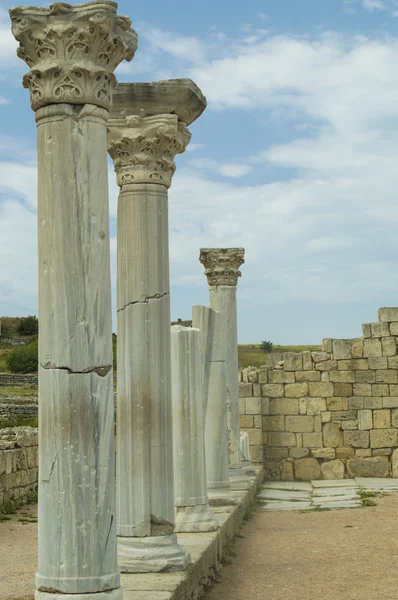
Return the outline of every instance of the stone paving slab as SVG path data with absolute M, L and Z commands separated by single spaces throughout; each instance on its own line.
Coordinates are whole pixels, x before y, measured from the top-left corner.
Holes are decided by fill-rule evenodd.
M 305 492 L 286 490 L 278 490 L 266 488 L 267 489 L 262 490 L 258 496 L 258 498 L 266 500 L 300 500 L 304 501 L 309 500 L 310 492 Z
M 340 500 L 342 501 L 328 502 L 324 502 L 312 504 L 313 507 L 325 508 L 330 509 L 353 508 L 358 508 L 363 506 L 360 500 Z
M 297 510 L 305 510 L 310 509 L 312 505 L 310 501 L 304 502 L 303 501 L 297 502 L 290 502 L 286 501 L 286 502 L 280 501 L 282 502 L 268 502 L 263 506 L 263 510 L 266 511 Z
M 312 492 L 313 487 L 311 482 L 282 481 L 281 481 L 268 481 L 263 484 L 268 489 L 286 490 L 301 491 L 305 491 Z
M 394 488 L 398 490 L 398 480 L 389 478 L 365 478 L 357 477 L 355 480 L 360 488 L 367 489 L 371 489 L 373 490 L 380 489 Z
M 314 489 L 313 493 L 313 497 L 336 497 L 343 496 L 348 497 L 352 496 L 355 497 L 356 493 L 359 488 L 359 485 L 355 488 L 320 488 Z
M 352 488 L 358 487 L 358 485 L 354 479 L 346 479 L 344 480 L 315 480 L 311 481 L 312 487 L 315 488 L 333 488 L 337 487 Z

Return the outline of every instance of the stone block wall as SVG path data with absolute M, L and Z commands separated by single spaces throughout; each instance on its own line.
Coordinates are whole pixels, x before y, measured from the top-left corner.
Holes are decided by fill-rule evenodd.
M 337 479 L 347 477 L 398 477 L 398 308 L 381 308 L 378 314 L 378 322 L 363 325 L 363 337 L 355 339 L 324 339 L 321 352 L 285 353 L 279 364 L 257 368 L 249 367 L 239 373 L 241 430 L 248 431 L 252 463 L 257 464 L 264 462 L 266 479 L 278 480 Z
M 16 403 L 14 399 L 10 400 L 3 401 L 2 402 L 0 398 L 0 423 L 7 421 L 13 421 L 19 419 L 30 419 L 34 418 L 38 416 L 38 406 L 37 402 L 33 404 L 32 400 L 29 400 L 29 403 L 20 403 Z
M 37 491 L 38 469 L 38 439 L 37 430 L 29 427 L 18 427 L 0 430 L 0 506 L 14 500 L 17 501 L 25 501 L 30 493 Z
M 4 373 L 0 373 L 0 387 L 10 387 L 33 386 L 38 386 L 38 374 L 18 374 Z

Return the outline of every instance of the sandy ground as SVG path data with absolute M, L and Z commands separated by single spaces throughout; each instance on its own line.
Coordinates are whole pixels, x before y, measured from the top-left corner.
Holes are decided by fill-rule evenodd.
M 238 539 L 233 550 L 236 554 L 231 565 L 225 566 L 221 573 L 221 582 L 212 589 L 207 600 L 396 600 L 398 596 L 398 494 L 375 499 L 378 507 L 368 508 L 335 510 L 328 512 L 311 512 L 307 514 L 292 512 L 261 512 L 260 508 L 252 519 L 241 529 L 245 539 Z M 37 562 L 37 525 L 18 521 L 23 511 L 36 515 L 36 506 L 23 509 L 9 521 L 0 522 L 0 600 L 34 600 L 34 578 Z

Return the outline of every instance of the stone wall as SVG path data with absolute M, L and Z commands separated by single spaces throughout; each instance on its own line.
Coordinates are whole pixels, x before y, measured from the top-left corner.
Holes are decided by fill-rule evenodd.
M 30 493 L 37 491 L 38 468 L 38 439 L 37 430 L 29 427 L 18 427 L 0 430 L 0 506 L 14 500 L 21 501 L 25 501 Z
M 30 398 L 28 404 L 24 398 L 25 402 L 16 402 L 17 399 L 11 399 L 4 400 L 0 399 L 0 423 L 6 421 L 13 421 L 19 419 L 30 419 L 34 418 L 38 416 L 38 404 L 31 399 Z
M 0 373 L 0 387 L 10 387 L 33 386 L 38 386 L 38 374 L 20 374 L 4 373 Z
M 10 344 L 14 346 L 20 346 L 25 345 L 32 341 L 31 338 L 12 338 L 4 337 L 0 335 L 0 340 L 2 343 L 6 343 Z
M 398 308 L 381 308 L 378 314 L 379 322 L 363 325 L 363 337 L 355 339 L 324 339 L 321 352 L 285 353 L 279 364 L 257 368 L 250 367 L 239 372 L 240 390 L 240 411 L 241 429 L 248 432 L 252 462 L 257 465 L 264 460 L 266 479 L 279 480 L 335 479 L 358 476 L 385 477 L 398 477 L 398 357 L 397 353 L 398 327 Z

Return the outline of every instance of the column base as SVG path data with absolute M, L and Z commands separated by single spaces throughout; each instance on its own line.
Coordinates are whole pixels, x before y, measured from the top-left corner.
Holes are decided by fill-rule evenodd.
M 213 506 L 215 507 L 220 506 L 229 506 L 237 504 L 237 498 L 232 492 L 230 486 L 226 487 L 208 489 L 208 499 L 210 507 Z
M 191 560 L 190 554 L 181 546 L 177 542 L 176 534 L 171 535 L 142 537 L 122 537 L 118 536 L 118 565 L 121 573 L 140 573 L 163 572 L 180 571 L 185 569 Z
M 181 507 L 176 507 L 175 531 L 181 533 L 191 533 L 215 531 L 218 529 L 219 525 L 218 521 L 210 509 L 209 504 Z
M 120 587 L 109 591 L 93 592 L 89 592 L 81 594 L 65 594 L 58 592 L 51 593 L 51 592 L 35 590 L 35 600 L 123 600 L 123 589 Z
M 231 490 L 236 491 L 249 489 L 251 484 L 249 478 L 252 473 L 253 469 L 251 468 L 246 468 L 239 465 L 239 466 L 229 468 L 229 474 L 230 478 Z

